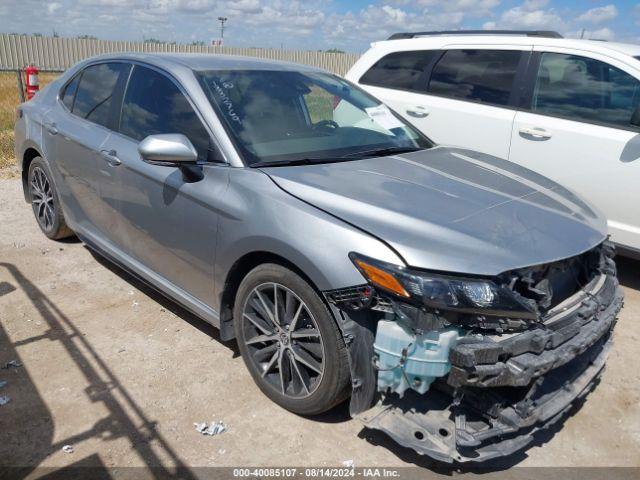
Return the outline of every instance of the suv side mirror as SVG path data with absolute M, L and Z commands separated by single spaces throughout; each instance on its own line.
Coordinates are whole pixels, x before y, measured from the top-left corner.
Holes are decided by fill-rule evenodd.
M 187 137 L 182 134 L 159 134 L 157 135 L 149 135 L 140 142 L 138 146 L 138 150 L 143 160 L 148 163 L 156 165 L 178 167 L 184 165 L 197 163 L 198 155 L 196 149 Z
M 640 127 L 640 104 L 635 110 L 632 115 L 630 122 L 631 125 L 638 127 Z

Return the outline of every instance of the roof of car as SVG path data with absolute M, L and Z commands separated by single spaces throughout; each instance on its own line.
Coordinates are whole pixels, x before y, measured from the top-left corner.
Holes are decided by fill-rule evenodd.
M 563 38 L 554 38 L 520 35 L 481 35 L 465 34 L 461 31 L 461 34 L 451 35 L 440 35 L 418 36 L 411 38 L 387 40 L 373 43 L 373 47 L 383 47 L 391 51 L 396 50 L 405 50 L 413 48 L 440 48 L 455 45 L 520 45 L 566 47 L 586 50 L 594 52 L 609 53 L 614 52 L 620 54 L 632 56 L 640 56 L 640 45 L 604 41 Z
M 166 68 L 172 64 L 179 65 L 195 70 L 280 70 L 303 71 L 320 71 L 322 70 L 311 66 L 288 62 L 244 56 L 209 54 L 181 53 L 159 53 L 137 52 L 127 52 L 101 55 L 87 60 L 134 60 L 141 61 Z

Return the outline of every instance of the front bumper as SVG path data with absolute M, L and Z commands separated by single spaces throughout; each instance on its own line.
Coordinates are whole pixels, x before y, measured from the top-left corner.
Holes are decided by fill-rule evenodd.
M 411 392 L 400 398 L 394 394 L 385 396 L 372 408 L 358 415 L 366 427 L 384 431 L 400 444 L 444 462 L 478 462 L 510 454 L 525 447 L 534 440 L 533 434 L 555 423 L 595 386 L 602 371 L 611 345 L 611 332 L 622 304 L 622 293 L 614 275 L 600 275 L 581 291 L 553 309 L 538 328 L 522 333 L 491 337 L 486 335 L 462 342 L 450 352 L 452 368 L 448 375 L 438 380 L 425 396 Z

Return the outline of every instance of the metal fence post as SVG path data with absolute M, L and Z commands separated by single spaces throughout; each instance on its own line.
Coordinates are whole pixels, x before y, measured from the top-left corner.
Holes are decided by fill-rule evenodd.
M 18 92 L 18 95 L 21 103 L 25 102 L 25 95 L 23 82 L 22 78 L 22 74 L 21 70 L 16 70 L 16 76 Z

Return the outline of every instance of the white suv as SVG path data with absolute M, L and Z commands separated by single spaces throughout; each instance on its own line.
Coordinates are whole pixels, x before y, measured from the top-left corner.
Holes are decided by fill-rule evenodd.
M 384 41 L 374 43 L 349 72 L 346 77 L 380 99 L 438 143 L 461 146 L 504 158 L 532 169 L 566 186 L 590 200 L 606 214 L 613 240 L 628 253 L 640 253 L 640 46 L 598 41 L 564 39 L 555 32 L 477 32 L 436 32 L 397 34 Z

